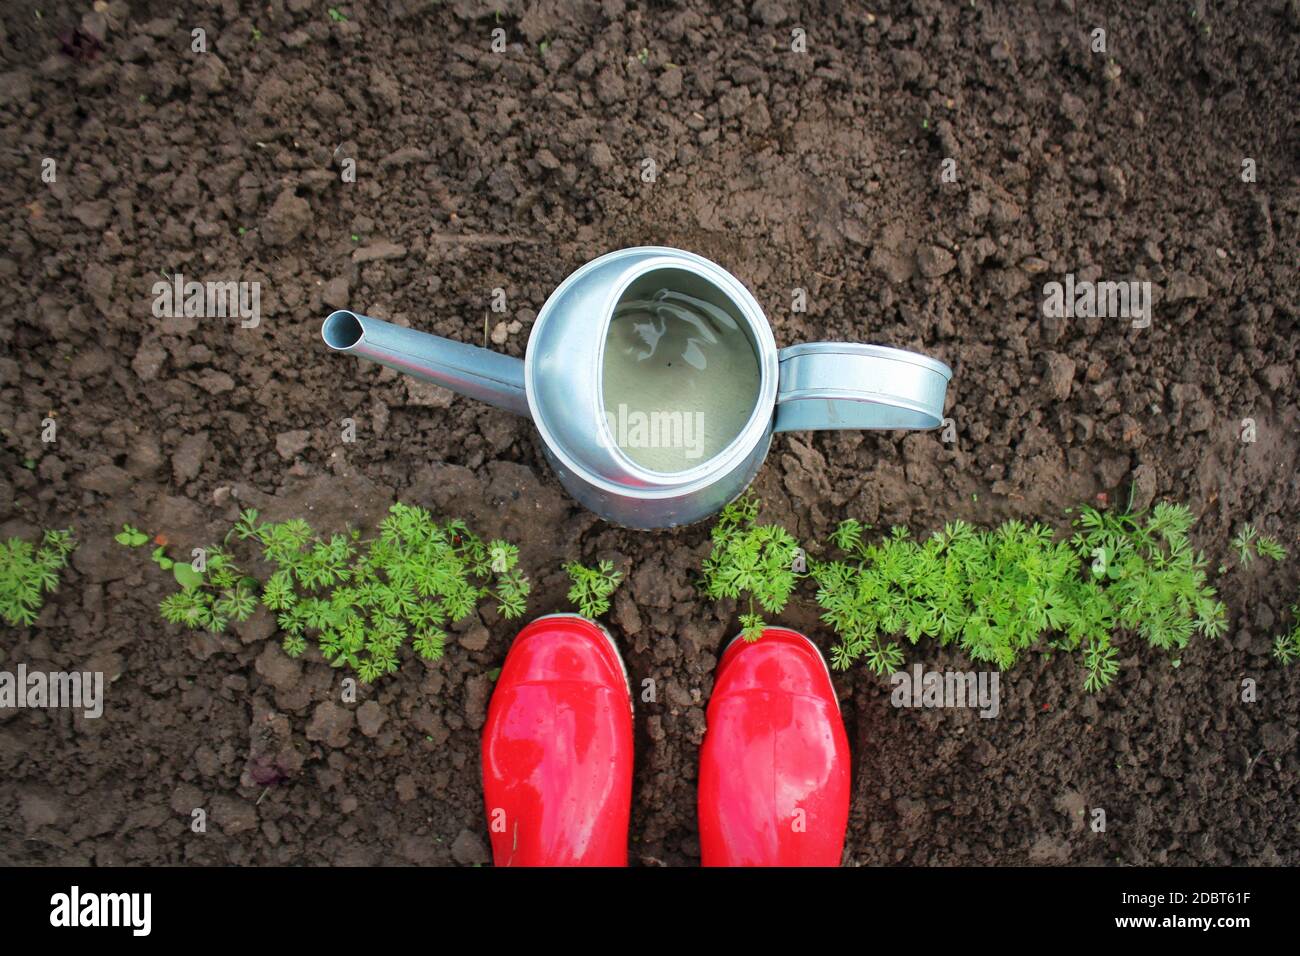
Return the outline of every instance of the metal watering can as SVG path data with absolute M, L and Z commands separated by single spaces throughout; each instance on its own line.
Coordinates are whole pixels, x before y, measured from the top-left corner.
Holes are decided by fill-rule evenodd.
M 666 528 L 694 522 L 715 513 L 745 490 L 763 462 L 774 432 L 833 429 L 932 429 L 941 425 L 950 367 L 934 359 L 899 349 L 852 343 L 812 343 L 778 349 L 762 309 L 742 283 L 718 265 L 698 255 L 667 247 L 636 247 L 613 252 L 587 263 L 565 279 L 546 301 L 533 325 L 524 360 L 341 310 L 328 315 L 321 334 L 329 348 L 382 364 L 534 420 L 547 458 L 567 491 L 587 508 L 611 522 L 637 529 Z

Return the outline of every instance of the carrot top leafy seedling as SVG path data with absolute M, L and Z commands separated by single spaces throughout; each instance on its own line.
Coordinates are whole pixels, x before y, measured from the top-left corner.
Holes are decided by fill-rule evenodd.
M 1267 557 L 1275 561 L 1282 561 L 1287 555 L 1287 549 L 1274 538 L 1260 533 L 1250 524 L 1245 524 L 1236 536 L 1232 539 L 1231 546 L 1237 554 L 1240 564 L 1244 566 L 1249 564 L 1257 555 Z
M 363 543 L 358 532 L 321 538 L 300 518 L 278 523 L 259 523 L 257 511 L 244 511 L 233 533 L 241 539 L 254 539 L 262 545 L 263 557 L 275 567 L 263 590 L 262 603 L 277 614 L 286 652 L 294 657 L 305 651 L 308 636 L 313 634 L 325 658 L 335 666 L 349 666 L 367 683 L 398 668 L 397 652 L 409 637 L 415 652 L 428 661 L 441 658 L 446 637 L 443 627 L 470 614 L 481 598 L 494 597 L 501 615 L 511 619 L 522 615 L 531 584 L 517 567 L 518 549 L 503 541 L 481 542 L 460 520 L 437 524 L 426 510 L 395 503 L 382 523 L 378 539 Z
M 615 570 L 612 561 L 603 560 L 594 568 L 588 568 L 576 562 L 567 563 L 563 566 L 573 583 L 567 595 L 569 600 L 578 606 L 581 614 L 589 618 L 595 618 L 608 611 L 610 606 L 610 596 L 622 580 L 622 572 Z
M 1071 625 L 1083 632 L 1086 622 L 1064 614 L 1074 595 L 1066 582 L 1079 576 L 1077 556 L 1067 544 L 1054 542 L 1051 528 L 1009 521 L 994 531 L 977 529 L 962 521 L 953 522 L 923 542 L 914 541 L 906 528 L 895 527 L 880 544 L 863 543 L 857 521 L 842 523 L 832 538 L 852 559 L 815 564 L 813 570 L 824 620 L 831 624 L 842 641 L 833 651 L 833 665 L 842 669 L 861 657 L 875 673 L 888 673 L 902 664 L 903 649 L 890 637 L 901 634 L 914 644 L 924 637 L 937 638 L 943 646 L 958 641 L 974 659 L 1009 668 L 1046 630 Z M 1105 649 L 1098 648 L 1097 668 L 1104 671 Z
M 167 621 L 193 629 L 205 629 L 213 633 L 223 632 L 231 622 L 243 622 L 251 616 L 257 606 L 257 581 L 244 574 L 224 548 L 214 547 L 207 549 L 202 572 L 190 563 L 174 561 L 166 556 L 162 546 L 151 557 L 163 570 L 171 570 L 180 588 L 160 603 L 160 612 Z
M 1166 650 L 1183 648 L 1195 632 L 1214 639 L 1226 632 L 1226 609 L 1206 580 L 1204 554 L 1193 551 L 1187 534 L 1196 520 L 1188 507 L 1161 501 L 1144 520 L 1140 515 L 1103 513 L 1089 507 L 1083 508 L 1074 525 L 1080 529 L 1071 540 L 1080 557 L 1093 557 L 1092 576 L 1102 582 L 1119 626 L 1136 632 L 1154 646 Z
M 1293 623 L 1293 627 L 1290 633 L 1279 635 L 1274 639 L 1273 652 L 1274 657 L 1284 665 L 1289 665 L 1300 657 L 1300 602 L 1290 607 Z
M 12 538 L 0 544 L 0 616 L 9 626 L 29 626 L 34 623 L 44 603 L 44 593 L 56 591 L 59 581 L 59 573 L 67 564 L 69 555 L 77 546 L 69 530 L 49 530 L 44 533 L 40 547 L 19 538 Z
M 757 640 L 766 626 L 763 617 L 754 609 L 755 600 L 767 612 L 775 614 L 784 608 L 799 578 L 803 553 L 797 542 L 784 527 L 776 524 L 758 525 L 756 521 L 760 503 L 750 495 L 744 495 L 724 507 L 712 532 L 713 550 L 703 563 L 704 591 L 713 599 L 748 597 L 748 611 L 740 615 L 743 637 L 750 642 Z
M 1117 629 L 1135 632 L 1155 647 L 1174 652 L 1184 647 L 1196 632 L 1214 638 L 1226 631 L 1225 610 L 1206 580 L 1204 556 L 1192 550 L 1187 534 L 1195 519 L 1184 506 L 1159 503 L 1149 515 L 1113 514 L 1085 506 L 1074 520 L 1074 535 L 1061 541 L 1051 527 L 1011 520 L 994 529 L 981 529 L 957 520 L 922 541 L 904 527 L 895 527 L 881 541 L 867 542 L 865 526 L 853 519 L 840 523 L 831 540 L 846 556 L 836 560 L 807 561 L 824 619 L 840 637 L 831 661 L 840 670 L 861 659 L 877 674 L 892 672 L 903 662 L 902 638 L 915 645 L 924 637 L 959 645 L 974 659 L 1006 669 L 1032 648 L 1081 653 L 1085 687 L 1093 692 L 1109 684 L 1119 670 L 1112 635 Z M 746 639 L 757 639 L 765 625 L 752 606 L 755 600 L 769 613 L 781 612 L 802 574 L 802 550 L 783 527 L 756 524 L 757 503 L 746 497 L 725 509 L 713 531 L 713 549 L 703 566 L 706 591 L 713 597 L 749 597 L 750 609 L 741 619 Z
M 863 545 L 854 524 L 841 525 L 835 540 L 855 560 L 818 563 L 812 568 L 824 617 L 842 639 L 833 654 L 835 667 L 844 668 L 860 657 L 877 673 L 886 673 L 902 662 L 901 648 L 889 638 L 899 634 L 915 645 L 923 635 L 959 645 L 975 659 L 1006 669 L 1041 641 L 1052 650 L 1082 651 L 1086 690 L 1095 691 L 1110 683 L 1118 669 L 1111 633 L 1118 628 L 1137 632 L 1152 645 L 1171 652 L 1186 646 L 1194 632 L 1217 638 L 1226 628 L 1224 608 L 1206 582 L 1204 556 L 1193 552 L 1186 535 L 1195 518 L 1184 506 L 1160 503 L 1147 518 L 1083 508 L 1074 522 L 1076 532 L 1069 541 L 1058 541 L 1051 527 L 1008 520 L 995 530 L 977 529 L 959 520 L 922 542 L 912 540 L 907 529 L 895 528 L 881 544 Z
M 225 546 L 209 548 L 200 567 L 170 560 L 161 546 L 152 555 L 157 564 L 174 572 L 182 588 L 161 603 L 162 614 L 170 622 L 217 632 L 252 616 L 259 602 L 276 614 L 286 653 L 296 657 L 306 650 L 309 638 L 314 639 L 332 666 L 350 668 L 367 683 L 398 668 L 398 650 L 409 639 L 418 655 L 432 661 L 441 658 L 446 637 L 443 627 L 470 614 L 483 597 L 495 598 L 500 614 L 510 619 L 522 615 L 531 584 L 517 567 L 519 549 L 504 541 L 481 542 L 460 520 L 437 524 L 426 510 L 395 503 L 381 525 L 378 538 L 362 541 L 359 531 L 320 537 L 303 519 L 262 523 L 256 510 L 245 510 L 226 537 L 225 545 L 254 547 L 273 569 L 263 586 L 239 570 Z

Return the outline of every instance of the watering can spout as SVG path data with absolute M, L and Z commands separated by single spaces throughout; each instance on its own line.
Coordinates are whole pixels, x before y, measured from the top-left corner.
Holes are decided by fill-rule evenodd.
M 530 414 L 524 386 L 524 365 L 521 360 L 496 352 L 407 328 L 345 310 L 338 310 L 327 316 L 321 331 L 324 342 L 333 350 L 375 362 L 523 416 Z

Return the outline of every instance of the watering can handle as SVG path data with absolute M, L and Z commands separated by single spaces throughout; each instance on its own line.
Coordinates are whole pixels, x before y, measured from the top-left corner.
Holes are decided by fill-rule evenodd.
M 779 351 L 779 379 L 774 431 L 825 430 L 829 429 L 922 430 L 941 427 L 948 381 L 952 370 L 943 363 L 920 354 L 886 347 L 848 343 L 807 343 L 786 348 Z

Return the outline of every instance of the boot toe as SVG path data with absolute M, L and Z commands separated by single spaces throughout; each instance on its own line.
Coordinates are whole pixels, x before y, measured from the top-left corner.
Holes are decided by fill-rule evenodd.
M 632 732 L 629 688 L 616 650 L 604 630 L 582 618 L 566 615 L 539 619 L 521 631 L 507 657 L 490 703 L 483 734 L 482 755 L 485 800 L 494 858 L 497 865 L 625 865 L 632 770 Z
M 702 745 L 698 805 L 702 858 L 704 865 L 838 865 L 841 856 L 848 815 L 850 763 L 847 740 L 835 693 L 824 660 L 809 640 L 796 632 L 771 628 L 755 643 L 734 642 L 724 654 L 708 709 L 706 737 Z

